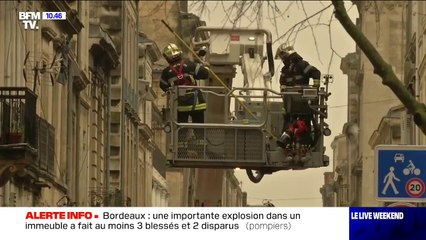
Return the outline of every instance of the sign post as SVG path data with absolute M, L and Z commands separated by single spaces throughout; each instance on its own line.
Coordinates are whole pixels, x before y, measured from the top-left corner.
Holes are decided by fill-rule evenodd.
M 375 191 L 376 199 L 380 201 L 407 202 L 420 202 L 426 200 L 426 196 L 425 192 L 426 188 L 425 184 L 426 180 L 426 146 L 410 145 L 378 145 L 375 150 L 376 167 L 375 171 Z

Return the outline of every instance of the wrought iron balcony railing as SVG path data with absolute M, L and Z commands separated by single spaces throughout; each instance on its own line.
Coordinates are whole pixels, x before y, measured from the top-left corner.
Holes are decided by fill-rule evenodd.
M 36 107 L 37 95 L 26 87 L 0 87 L 0 187 L 5 185 L 14 175 L 19 175 L 20 179 L 32 179 L 33 186 L 37 181 L 37 175 L 43 172 L 44 176 L 55 176 L 55 128 L 47 121 L 36 115 Z M 33 174 L 26 174 L 31 171 Z
M 37 95 L 26 87 L 0 87 L 0 145 L 22 143 L 28 143 L 32 148 L 37 148 L 36 135 L 36 105 Z

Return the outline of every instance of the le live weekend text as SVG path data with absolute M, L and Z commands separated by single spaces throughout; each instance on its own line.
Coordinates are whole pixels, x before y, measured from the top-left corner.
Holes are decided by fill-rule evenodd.
M 354 220 L 400 220 L 404 219 L 404 213 L 402 212 L 351 212 L 351 219 Z

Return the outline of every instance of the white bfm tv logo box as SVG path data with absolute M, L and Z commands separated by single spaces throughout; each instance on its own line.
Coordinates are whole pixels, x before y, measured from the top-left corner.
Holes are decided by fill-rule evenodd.
M 20 21 L 24 24 L 24 28 L 27 29 L 33 29 L 31 30 L 39 29 L 39 27 L 36 23 L 40 20 L 65 20 L 66 18 L 66 12 L 19 12 L 18 16 Z

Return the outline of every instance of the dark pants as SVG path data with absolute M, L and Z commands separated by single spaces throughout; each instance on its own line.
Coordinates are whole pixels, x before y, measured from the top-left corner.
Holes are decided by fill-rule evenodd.
M 194 131 L 195 139 L 187 139 L 188 135 L 188 128 L 184 128 L 179 131 L 179 141 L 185 142 L 187 143 L 187 147 L 190 148 L 200 154 L 203 152 L 203 146 L 198 144 L 197 145 L 198 140 L 204 140 L 204 135 L 203 137 L 204 129 L 200 128 L 198 128 L 194 129 Z M 178 112 L 177 117 L 177 121 L 180 123 L 188 123 L 189 119 L 189 115 L 190 117 L 191 115 L 192 123 L 204 123 L 204 110 L 195 110 L 197 111 Z M 177 150 L 184 155 L 180 157 L 186 158 L 186 149 Z
M 204 110 L 195 110 L 197 111 L 178 112 L 177 121 L 180 123 L 188 123 L 189 119 L 189 115 L 190 117 L 191 115 L 192 123 L 204 123 Z M 194 129 L 194 134 L 197 140 L 198 139 L 204 139 L 202 135 L 203 131 L 203 129 Z M 187 131 L 185 131 L 181 133 L 185 135 Z
M 188 123 L 189 117 L 190 115 L 193 123 L 204 123 L 204 110 L 198 110 L 196 111 L 178 112 L 177 117 L 177 121 L 180 123 Z

